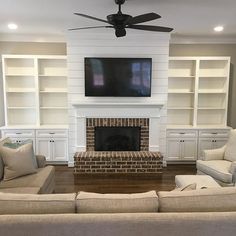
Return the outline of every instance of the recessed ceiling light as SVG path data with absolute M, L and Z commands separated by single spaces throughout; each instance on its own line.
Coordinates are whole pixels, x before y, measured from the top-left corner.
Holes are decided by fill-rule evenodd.
M 214 29 L 214 31 L 219 32 L 223 31 L 224 29 L 224 27 L 222 26 L 216 26 Z
M 17 24 L 13 23 L 9 23 L 8 26 L 8 28 L 12 30 L 16 30 L 18 28 Z

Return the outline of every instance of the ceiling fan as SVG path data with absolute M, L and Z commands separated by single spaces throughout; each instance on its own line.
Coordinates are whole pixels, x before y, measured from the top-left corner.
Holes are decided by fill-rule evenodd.
M 140 15 L 133 17 L 131 15 L 123 14 L 121 11 L 121 5 L 125 3 L 125 0 L 115 0 L 115 2 L 119 7 L 118 12 L 115 14 L 111 14 L 107 16 L 107 20 L 100 19 L 95 17 L 84 14 L 78 13 L 73 13 L 76 15 L 102 22 L 109 24 L 105 26 L 84 27 L 69 29 L 70 30 L 95 29 L 93 28 L 114 28 L 116 37 L 122 37 L 126 35 L 126 28 L 149 31 L 162 32 L 170 32 L 174 29 L 172 28 L 164 27 L 160 26 L 146 25 L 137 25 L 137 24 L 161 18 L 161 16 L 155 13 L 148 13 Z

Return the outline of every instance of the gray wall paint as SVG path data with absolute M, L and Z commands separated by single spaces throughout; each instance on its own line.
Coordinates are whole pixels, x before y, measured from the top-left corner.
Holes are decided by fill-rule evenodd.
M 66 44 L 64 43 L 39 43 L 29 42 L 31 43 L 25 42 L 0 42 L 0 57 L 5 54 L 21 54 L 28 55 L 26 54 L 37 55 L 66 55 Z M 2 84 L 3 86 L 2 71 L 2 64 L 1 57 L 0 59 L 0 110 L 0 126 L 3 126 L 5 122 L 4 119 L 4 108 L 3 93 L 3 89 Z
M 171 44 L 170 47 L 169 55 L 172 56 L 229 56 L 231 57 L 230 78 L 229 99 L 228 114 L 228 125 L 234 128 L 236 128 L 236 44 Z

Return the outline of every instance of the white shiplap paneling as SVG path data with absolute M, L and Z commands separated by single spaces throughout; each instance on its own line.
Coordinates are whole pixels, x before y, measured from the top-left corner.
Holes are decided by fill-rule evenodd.
M 76 149 L 76 139 L 77 135 L 75 113 L 72 105 L 73 101 L 99 102 L 144 102 L 148 103 L 158 101 L 166 104 L 167 100 L 168 84 L 169 33 L 146 33 L 136 34 L 132 32 L 128 32 L 127 36 L 122 38 L 116 38 L 110 31 L 106 34 L 86 33 L 82 30 L 77 32 L 69 32 L 67 36 L 68 78 L 68 98 L 70 111 L 69 112 L 69 165 L 73 165 L 73 156 Z M 152 96 L 149 98 L 104 98 L 84 97 L 84 57 L 131 57 L 152 58 Z M 166 127 L 166 105 L 163 106 L 161 113 L 162 115 L 161 120 L 160 135 L 160 150 L 165 156 L 166 148 L 165 143 L 166 135 L 165 131 Z M 129 117 L 133 117 L 131 113 Z

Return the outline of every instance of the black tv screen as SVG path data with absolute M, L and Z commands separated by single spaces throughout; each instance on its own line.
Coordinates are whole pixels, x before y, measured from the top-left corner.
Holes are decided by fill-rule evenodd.
M 152 62 L 152 58 L 85 58 L 85 96 L 100 96 L 123 97 L 151 97 L 151 82 Z

